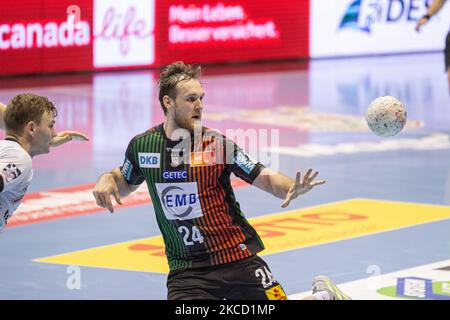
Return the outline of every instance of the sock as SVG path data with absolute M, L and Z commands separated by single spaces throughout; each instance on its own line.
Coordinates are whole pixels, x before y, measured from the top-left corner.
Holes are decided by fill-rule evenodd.
M 318 300 L 331 300 L 331 297 L 328 291 L 322 290 L 323 291 L 319 291 L 313 294 L 314 297 Z

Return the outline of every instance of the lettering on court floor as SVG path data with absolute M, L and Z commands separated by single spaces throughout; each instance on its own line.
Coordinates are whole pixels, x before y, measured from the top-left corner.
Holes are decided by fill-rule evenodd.
M 441 220 L 450 219 L 450 207 L 433 205 L 362 199 L 353 199 L 253 218 L 249 220 L 261 236 L 267 248 L 260 255 L 274 254 L 296 249 L 388 231 Z M 33 260 L 39 262 L 105 268 L 162 273 L 168 273 L 168 268 L 164 251 L 164 244 L 161 236 L 147 238 L 130 241 L 42 258 Z

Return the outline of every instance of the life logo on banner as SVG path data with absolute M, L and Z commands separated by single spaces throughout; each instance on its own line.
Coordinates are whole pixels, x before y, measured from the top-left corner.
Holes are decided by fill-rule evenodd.
M 155 183 L 155 186 L 162 205 L 163 210 L 165 215 L 168 220 L 189 220 L 203 216 L 198 191 L 197 182 L 188 182 L 186 183 Z
M 108 0 L 94 0 L 94 67 L 99 68 L 123 66 L 129 66 L 152 65 L 155 60 L 155 37 L 154 33 L 155 23 L 155 0 L 142 1 L 138 0 L 118 1 L 113 3 Z

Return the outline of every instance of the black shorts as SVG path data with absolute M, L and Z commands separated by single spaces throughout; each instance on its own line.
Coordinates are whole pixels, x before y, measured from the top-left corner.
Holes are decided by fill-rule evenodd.
M 171 271 L 168 276 L 167 280 L 168 296 L 168 300 L 191 300 L 196 299 L 219 300 L 225 299 L 230 300 L 286 300 L 287 298 L 281 286 L 274 278 L 268 266 L 260 257 L 256 255 L 236 262 L 211 267 L 197 268 Z
M 447 35 L 446 39 L 445 52 L 444 50 L 445 56 L 445 63 L 446 71 L 448 71 L 450 67 L 450 30 Z

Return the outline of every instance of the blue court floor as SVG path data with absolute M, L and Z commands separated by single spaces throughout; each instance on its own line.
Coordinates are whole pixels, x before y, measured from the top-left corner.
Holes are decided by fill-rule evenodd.
M 281 208 L 281 201 L 251 186 L 238 187 L 235 192 L 241 207 L 249 219 L 265 217 L 357 199 L 379 200 L 405 204 L 399 208 L 381 205 L 379 214 L 386 218 L 363 234 L 350 230 L 333 238 L 328 229 L 317 229 L 317 234 L 329 240 L 320 241 L 318 237 L 301 246 L 290 243 L 280 244 L 264 239 L 268 250 L 277 245 L 277 252 L 263 255 L 275 277 L 283 286 L 288 296 L 309 290 L 312 278 L 319 274 L 326 274 L 339 284 L 367 278 L 373 265 L 386 274 L 450 259 L 450 95 L 441 52 L 424 54 L 297 62 L 220 67 L 204 67 L 203 84 L 206 92 L 203 124 L 226 132 L 232 128 L 268 134 L 273 153 L 267 157 L 264 137 L 259 138 L 258 149 L 248 151 L 266 164 L 293 178 L 297 169 L 305 171 L 309 166 L 320 171 L 320 178 L 328 180 L 326 184 L 297 199 L 286 209 Z M 121 267 L 113 268 L 96 265 L 95 257 L 69 264 L 40 262 L 36 259 L 118 244 L 159 235 L 152 204 L 116 208 L 115 215 L 100 211 L 6 228 L 0 235 L 0 299 L 166 299 L 166 273 L 134 270 L 134 263 L 119 255 L 113 257 Z M 85 132 L 90 138 L 89 143 L 73 142 L 55 149 L 50 154 L 34 158 L 34 177 L 28 193 L 44 193 L 49 190 L 94 184 L 101 173 L 121 165 L 127 144 L 132 137 L 163 121 L 163 114 L 157 99 L 157 71 L 142 71 L 0 79 L 0 101 L 7 103 L 16 93 L 31 92 L 48 96 L 58 107 L 57 130 L 75 130 Z M 384 95 L 392 95 L 403 101 L 408 108 L 408 125 L 400 134 L 391 138 L 381 138 L 370 133 L 364 122 L 364 112 L 371 100 Z M 417 205 L 420 211 L 409 216 L 410 204 Z M 440 219 L 431 218 L 434 209 L 443 211 Z M 391 220 L 396 222 L 394 227 L 383 226 Z M 342 207 L 330 207 L 339 214 Z M 371 211 L 370 216 L 378 220 L 377 213 Z M 364 295 L 355 295 L 354 299 L 365 299 Z M 447 278 L 434 280 L 450 281 L 450 270 Z M 301 239 L 302 233 L 292 235 Z

